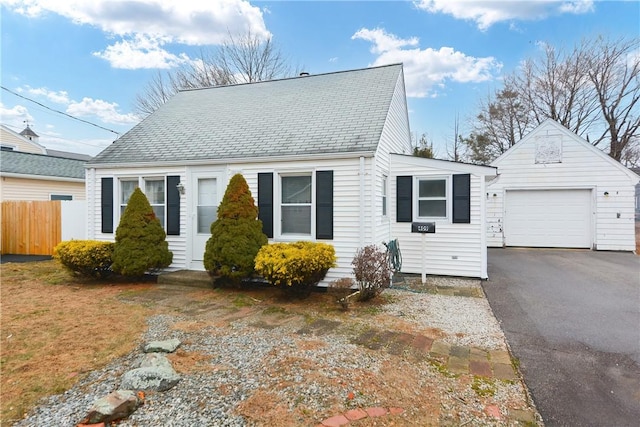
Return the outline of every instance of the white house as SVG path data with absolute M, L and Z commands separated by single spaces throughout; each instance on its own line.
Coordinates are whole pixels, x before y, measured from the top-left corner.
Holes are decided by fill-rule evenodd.
M 328 273 L 325 282 L 351 275 L 351 261 L 358 248 L 398 239 L 404 259 L 402 272 L 421 273 L 424 264 L 430 274 L 486 277 L 486 247 L 482 231 L 485 175 L 495 175 L 495 169 L 412 157 L 402 64 L 229 86 L 182 91 L 87 164 L 88 235 L 92 239 L 113 240 L 119 219 L 134 188 L 138 185 L 145 193 L 167 233 L 170 250 L 174 253 L 172 268 L 202 270 L 204 249 L 218 206 L 230 178 L 237 173 L 243 174 L 257 203 L 265 234 L 271 242 L 305 240 L 328 242 L 335 247 L 339 265 Z M 410 232 L 414 223 L 436 223 L 436 233 L 430 234 L 423 254 L 423 234 Z
M 553 120 L 546 120 L 492 163 L 498 170 L 498 177 L 487 186 L 487 244 L 493 247 L 512 246 L 574 248 L 631 251 L 635 250 L 634 209 L 635 185 L 639 182 L 640 177 L 603 152 Z

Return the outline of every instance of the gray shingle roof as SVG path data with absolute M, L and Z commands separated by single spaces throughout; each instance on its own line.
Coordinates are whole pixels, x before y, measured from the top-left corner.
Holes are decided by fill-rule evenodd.
M 398 79 L 402 72 L 402 64 L 238 85 L 182 91 L 91 160 L 89 164 L 179 161 L 296 155 L 310 155 L 328 153 L 375 151 L 377 146 Z
M 39 154 L 11 151 L 0 151 L 0 171 L 3 173 L 11 173 L 27 175 L 32 175 L 52 177 L 85 179 L 85 171 L 84 166 L 86 162 L 81 160 L 55 157 Z

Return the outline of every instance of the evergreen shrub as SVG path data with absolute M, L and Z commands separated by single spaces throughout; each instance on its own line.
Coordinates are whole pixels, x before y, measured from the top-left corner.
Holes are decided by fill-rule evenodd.
M 71 240 L 60 242 L 54 249 L 54 259 L 58 260 L 65 268 L 73 273 L 90 278 L 101 279 L 109 276 L 112 272 L 111 268 L 114 249 L 114 243 L 101 241 L 87 240 Z
M 259 251 L 255 260 L 255 270 L 273 285 L 282 287 L 283 289 L 299 296 L 308 296 L 313 286 L 324 278 L 328 270 L 336 265 L 335 248 L 329 244 L 318 242 L 299 241 L 291 243 L 276 243 L 264 246 Z
M 140 189 L 136 188 L 130 198 L 116 231 L 112 268 L 114 272 L 127 276 L 142 276 L 147 272 L 153 272 L 169 266 L 173 259 L 173 254 L 168 248 L 165 231 L 144 194 Z
M 207 242 L 204 255 L 204 266 L 211 276 L 219 276 L 217 283 L 225 283 L 240 284 L 242 279 L 251 277 L 254 272 L 254 262 L 256 255 L 261 247 L 267 244 L 268 240 L 262 229 L 262 222 L 258 218 L 258 210 L 246 181 L 241 174 L 236 174 L 231 178 L 217 212 L 217 219 L 210 225 L 211 236 Z

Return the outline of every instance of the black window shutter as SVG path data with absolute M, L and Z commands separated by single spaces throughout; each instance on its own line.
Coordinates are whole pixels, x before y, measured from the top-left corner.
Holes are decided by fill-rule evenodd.
M 113 208 L 114 210 L 113 195 L 113 178 L 101 178 L 101 233 L 113 233 L 113 225 L 114 215 Z
M 333 239 L 333 171 L 316 171 L 316 239 Z
M 263 228 L 263 233 L 269 238 L 273 238 L 273 173 L 258 173 L 258 219 L 262 220 Z
M 457 175 L 453 175 L 453 216 L 452 223 L 470 223 L 470 174 L 459 174 Z
M 412 176 L 397 176 L 396 201 L 396 222 L 412 222 L 412 196 L 413 192 L 412 188 L 413 178 Z
M 166 235 L 180 235 L 180 195 L 177 186 L 180 181 L 180 176 L 167 176 L 167 214 Z

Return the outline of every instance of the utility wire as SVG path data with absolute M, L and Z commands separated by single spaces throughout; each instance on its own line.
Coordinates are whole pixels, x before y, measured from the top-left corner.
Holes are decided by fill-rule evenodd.
M 1 85 L 0 88 L 14 95 L 26 100 L 34 103 L 44 108 L 59 114 L 66 116 L 70 118 L 93 126 L 113 133 L 119 136 L 121 134 L 113 130 L 88 121 L 86 120 L 75 117 L 65 112 L 60 111 L 49 107 L 39 102 L 15 92 Z

